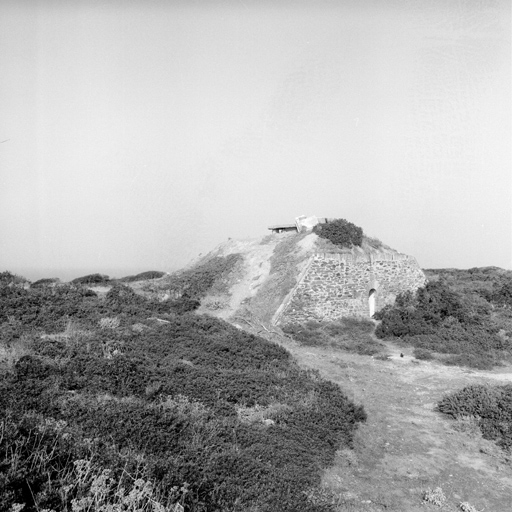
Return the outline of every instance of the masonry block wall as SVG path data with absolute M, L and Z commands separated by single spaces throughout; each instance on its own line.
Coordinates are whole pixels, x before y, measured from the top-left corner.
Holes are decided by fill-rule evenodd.
M 303 322 L 309 320 L 335 320 L 345 316 L 359 316 L 369 318 L 371 314 L 388 304 L 392 304 L 398 294 L 408 290 L 413 291 L 425 284 L 427 279 L 414 258 L 400 253 L 367 254 L 363 256 L 350 254 L 323 253 L 312 256 L 304 273 L 296 286 L 285 300 L 275 318 L 275 323 Z

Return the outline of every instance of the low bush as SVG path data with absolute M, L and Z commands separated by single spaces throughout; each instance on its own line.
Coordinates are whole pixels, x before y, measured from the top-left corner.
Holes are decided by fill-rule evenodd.
M 110 276 L 97 273 L 84 276 L 72 280 L 71 283 L 75 285 L 91 285 L 110 284 Z
M 443 360 L 444 364 L 451 366 L 459 366 L 472 368 L 480 370 L 491 370 L 495 366 L 496 362 L 492 356 L 469 354 L 457 354 L 449 356 Z
M 433 360 L 434 358 L 432 352 L 426 349 L 418 347 L 414 349 L 413 354 L 416 359 L 421 360 Z
M 332 322 L 326 321 L 308 321 L 302 324 L 294 323 L 285 324 L 282 328 L 283 332 L 291 336 L 295 340 L 303 345 L 310 346 L 321 346 L 334 348 L 356 353 L 363 355 L 375 355 L 383 350 L 383 345 L 374 339 L 372 335 L 374 328 L 374 324 L 370 320 L 348 317 L 341 320 Z
M 12 273 L 8 271 L 3 271 L 5 272 L 0 272 L 0 287 L 9 286 L 22 286 L 30 282 L 25 278 L 21 276 Z
M 334 244 L 341 247 L 361 246 L 363 241 L 363 229 L 344 219 L 336 219 L 323 224 L 318 224 L 315 226 L 314 231 L 318 236 L 329 240 Z
M 492 386 L 476 385 L 468 386 L 457 392 L 446 395 L 438 402 L 437 407 L 439 411 L 456 419 L 469 417 L 477 419 L 481 431 L 484 438 L 494 440 L 503 448 L 508 450 L 512 449 L 512 385 L 508 384 L 504 386 Z
M 41 288 L 46 287 L 53 286 L 57 285 L 60 281 L 60 279 L 58 278 L 44 278 L 31 283 L 30 286 L 32 288 Z
M 373 316 L 381 321 L 375 332 L 378 337 L 386 339 L 400 338 L 404 342 L 420 349 L 424 349 L 454 356 L 445 359 L 446 364 L 457 364 L 483 369 L 489 368 L 503 357 L 508 357 L 512 349 L 512 337 L 500 333 L 500 328 L 493 320 L 492 307 L 479 296 L 463 295 L 455 290 L 444 280 L 430 281 L 425 287 L 418 289 L 415 294 L 408 292 L 398 296 L 393 306 L 388 305 Z
M 166 275 L 166 273 L 161 271 L 147 271 L 138 274 L 124 277 L 118 280 L 121 282 L 134 282 L 138 281 L 147 280 L 158 279 Z

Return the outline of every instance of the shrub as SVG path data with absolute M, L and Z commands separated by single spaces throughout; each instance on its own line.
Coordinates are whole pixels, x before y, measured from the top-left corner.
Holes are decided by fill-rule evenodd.
M 33 288 L 38 288 L 49 287 L 57 285 L 60 281 L 60 279 L 58 278 L 44 278 L 31 283 L 30 287 Z
M 166 275 L 166 273 L 161 271 L 146 271 L 135 275 L 123 277 L 118 281 L 125 282 L 134 282 L 138 281 L 147 280 L 158 279 Z
M 416 359 L 421 360 L 433 360 L 434 358 L 433 354 L 429 350 L 422 348 L 418 348 L 418 347 L 414 349 L 413 354 Z
M 493 302 L 499 305 L 505 306 L 512 307 L 512 279 L 509 280 L 502 285 L 495 288 L 491 296 Z
M 0 287 L 16 285 L 21 286 L 29 282 L 26 278 L 12 273 L 8 271 L 3 271 L 5 272 L 0 272 Z
M 361 246 L 363 239 L 363 230 L 359 227 L 352 223 L 351 223 L 344 219 L 337 219 L 324 224 L 317 224 L 314 229 L 314 232 L 320 237 L 328 239 L 334 244 L 341 247 Z
M 427 489 L 423 494 L 423 502 L 432 504 L 440 507 L 444 505 L 446 501 L 446 497 L 443 492 L 442 488 L 438 487 L 434 489 Z
M 505 449 L 510 449 L 512 445 L 512 384 L 502 386 L 490 386 L 476 385 L 468 386 L 457 392 L 446 395 L 438 402 L 437 407 L 439 411 L 454 418 L 461 418 L 468 417 L 477 419 L 484 438 L 497 441 L 498 445 Z
M 390 338 L 397 337 L 418 348 L 456 355 L 445 360 L 446 364 L 458 364 L 483 369 L 489 369 L 499 359 L 499 355 L 505 356 L 512 348 L 512 340 L 508 336 L 500 335 L 498 326 L 494 323 L 491 314 L 491 308 L 481 303 L 482 297 L 469 298 L 451 288 L 446 280 L 431 281 L 424 287 L 417 290 L 416 294 L 408 293 L 399 295 L 393 306 L 387 306 L 373 316 L 381 322 L 374 331 L 379 338 Z
M 71 281 L 72 284 L 79 285 L 103 284 L 109 284 L 110 280 L 109 276 L 97 273 L 88 275 L 79 277 Z

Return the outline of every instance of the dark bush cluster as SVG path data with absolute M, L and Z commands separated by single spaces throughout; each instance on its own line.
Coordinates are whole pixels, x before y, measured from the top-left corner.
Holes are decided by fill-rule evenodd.
M 124 277 L 118 281 L 125 282 L 134 282 L 138 281 L 147 280 L 157 279 L 162 277 L 166 275 L 166 273 L 161 271 L 147 271 L 138 274 Z
M 498 445 L 508 450 L 512 449 L 512 384 L 502 386 L 492 386 L 476 385 L 468 386 L 457 392 L 444 396 L 437 406 L 439 411 L 454 418 L 460 418 L 471 417 L 477 419 L 484 438 L 497 441 Z
M 512 340 L 508 336 L 500 335 L 499 330 L 491 315 L 492 307 L 486 302 L 482 303 L 481 297 L 468 294 L 464 295 L 457 291 L 444 280 L 431 281 L 424 287 L 419 289 L 415 294 L 408 292 L 398 296 L 393 306 L 387 306 L 375 314 L 374 318 L 381 321 L 376 330 L 376 335 L 381 338 L 400 338 L 405 342 L 419 348 L 444 354 L 453 354 L 445 360 L 447 364 L 460 364 L 482 369 L 492 368 L 501 358 L 508 357 L 512 348 Z
M 96 273 L 93 274 L 90 274 L 85 276 L 79 277 L 71 281 L 72 284 L 77 285 L 93 285 L 110 284 L 110 277 L 107 275 Z
M 319 484 L 323 469 L 331 463 L 337 449 L 351 445 L 355 429 L 366 417 L 363 408 L 353 404 L 335 385 L 310 372 L 300 370 L 285 349 L 210 317 L 178 312 L 170 307 L 173 303 L 148 300 L 134 293 L 131 289 L 117 283 L 103 299 L 79 286 L 28 289 L 0 288 L 0 324 L 7 326 L 25 325 L 40 332 L 62 332 L 66 320 L 72 319 L 81 328 L 64 336 L 30 336 L 30 351 L 0 376 L 0 512 L 8 512 L 15 503 L 24 504 L 27 512 L 49 509 L 60 510 L 89 510 L 86 506 L 101 487 L 103 499 L 113 504 L 121 487 L 137 495 L 137 482 L 151 482 L 151 499 L 144 510 L 151 510 L 156 501 L 169 509 L 179 502 L 188 511 L 222 511 L 241 512 L 245 510 L 304 512 L 328 512 L 331 508 L 309 502 L 306 492 Z
M 22 287 L 0 286 L 0 328 L 16 324 L 20 333 L 35 331 L 49 333 L 61 332 L 70 320 L 86 328 L 94 327 L 102 317 L 117 315 L 122 319 L 130 319 L 134 321 L 144 321 L 150 316 L 183 313 L 197 309 L 199 302 L 186 296 L 178 299 L 161 302 L 155 299 L 147 299 L 137 294 L 129 287 L 118 283 L 113 285 L 106 295 L 104 300 L 100 300 L 95 292 L 85 287 L 65 284 L 50 287 L 44 286 L 26 289 Z
M 43 278 L 31 283 L 30 286 L 32 288 L 39 288 L 55 286 L 60 283 L 60 279 L 58 278 Z
M 328 239 L 334 244 L 341 247 L 361 246 L 363 239 L 363 229 L 344 219 L 336 219 L 324 224 L 319 224 L 314 228 L 314 232 L 320 237 Z
M 4 286 L 23 285 L 29 281 L 21 276 L 12 273 L 8 271 L 3 271 L 5 272 L 0 272 L 0 287 Z

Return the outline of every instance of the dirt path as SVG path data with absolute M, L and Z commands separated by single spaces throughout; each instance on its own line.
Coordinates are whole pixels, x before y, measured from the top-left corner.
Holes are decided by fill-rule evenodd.
M 303 367 L 319 370 L 322 376 L 336 382 L 357 403 L 363 404 L 368 415 L 368 422 L 360 427 L 356 436 L 354 451 L 346 450 L 338 454 L 334 466 L 324 475 L 324 484 L 336 493 L 344 504 L 339 510 L 412 512 L 429 510 L 460 511 L 459 504 L 468 501 L 477 511 L 494 512 L 512 512 L 512 456 L 508 457 L 491 442 L 482 439 L 474 424 L 454 421 L 434 411 L 435 404 L 445 394 L 471 384 L 490 382 L 494 384 L 512 382 L 512 369 L 495 372 L 476 372 L 414 360 L 407 351 L 401 359 L 399 349 L 389 344 L 392 358 L 386 361 L 319 348 L 287 346 Z M 441 487 L 447 499 L 442 508 L 429 504 L 422 504 L 424 490 Z

